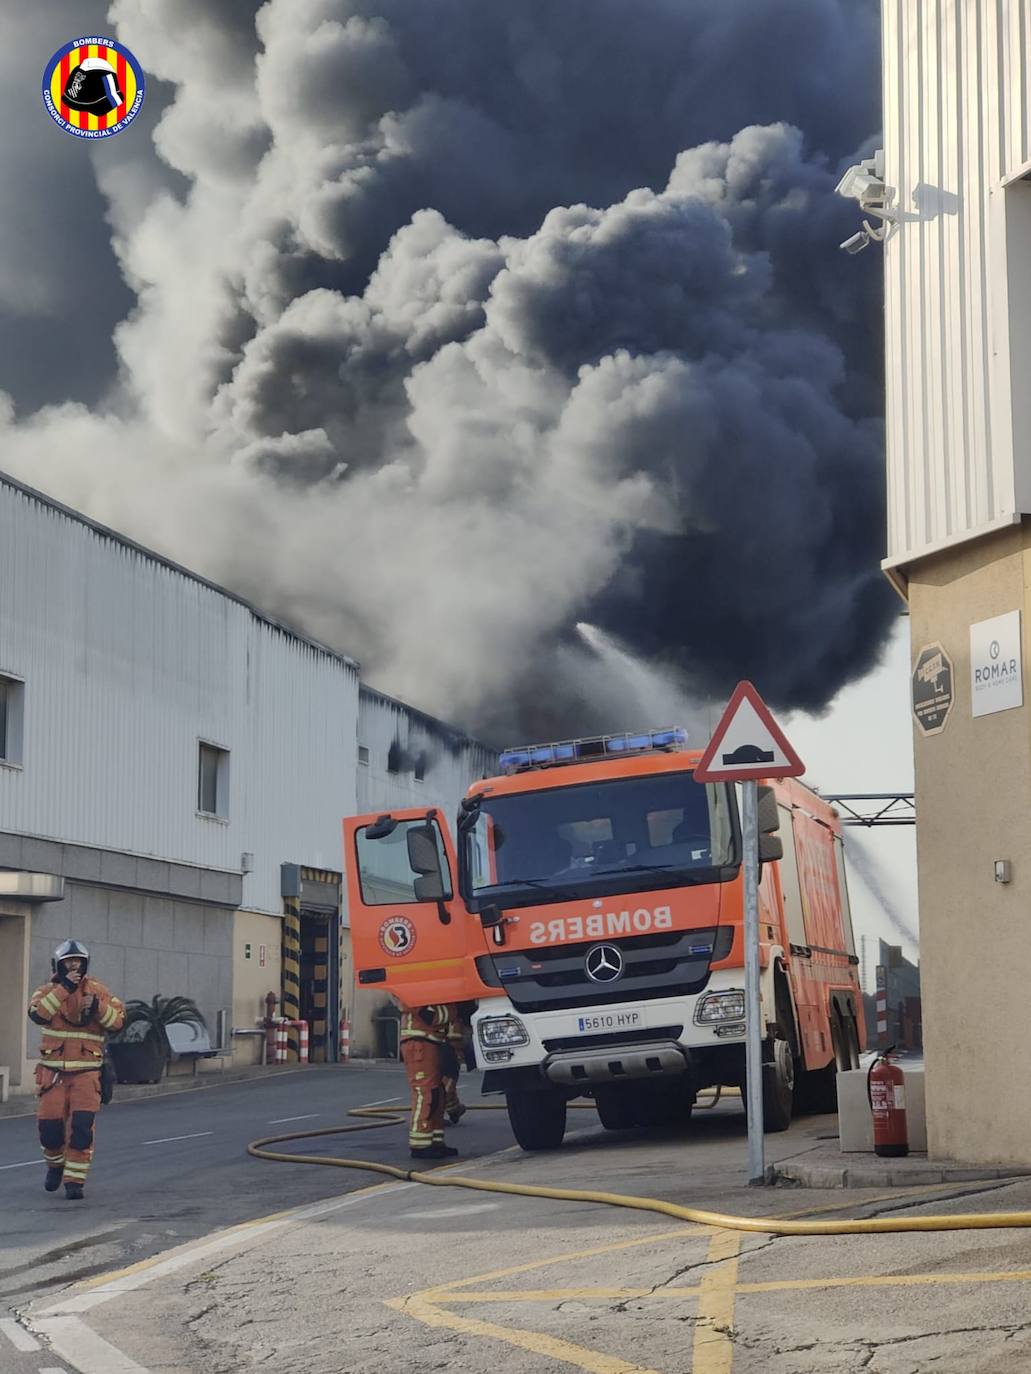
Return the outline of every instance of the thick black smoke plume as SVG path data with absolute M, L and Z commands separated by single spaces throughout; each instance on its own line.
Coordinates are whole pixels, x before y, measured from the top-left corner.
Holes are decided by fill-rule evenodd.
M 601 709 L 637 727 L 635 703 L 598 706 L 572 626 L 586 618 L 699 690 L 718 693 L 748 674 L 777 705 L 818 707 L 875 660 L 894 607 L 877 569 L 882 540 L 881 379 L 875 253 L 844 261 L 836 248 L 856 216 L 832 191 L 841 164 L 863 151 L 878 127 L 878 43 L 874 0 L 267 0 L 114 0 L 109 19 L 153 79 L 149 123 L 87 150 L 47 127 L 36 134 L 36 193 L 46 199 L 48 159 L 77 159 L 87 240 L 99 240 L 95 311 L 75 313 L 76 337 L 90 366 L 68 383 L 67 403 L 31 411 L 54 387 L 9 361 L 5 467 L 240 590 L 363 660 L 367 675 L 390 691 L 471 727 L 532 736 L 539 726 L 573 731 Z M 0 307 L 38 328 L 71 287 L 60 253 L 43 259 L 22 241 L 40 286 L 0 291 Z M 118 365 L 99 387 L 96 369 L 110 358 L 110 310 L 129 287 L 136 301 L 113 333 Z M 36 16 L 41 51 L 55 23 Z

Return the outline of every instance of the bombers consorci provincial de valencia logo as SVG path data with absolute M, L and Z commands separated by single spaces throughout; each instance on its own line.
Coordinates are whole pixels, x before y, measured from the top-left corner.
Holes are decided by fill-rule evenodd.
M 127 48 L 108 37 L 85 37 L 74 40 L 54 53 L 44 71 L 42 85 L 43 101 L 48 114 L 66 132 L 79 138 L 102 139 L 118 134 L 135 119 L 143 104 L 145 87 L 143 71 L 133 54 Z
M 379 930 L 379 943 L 384 952 L 395 957 L 400 957 L 409 953 L 415 946 L 417 935 L 415 925 L 406 917 L 399 915 L 388 918 L 382 923 Z

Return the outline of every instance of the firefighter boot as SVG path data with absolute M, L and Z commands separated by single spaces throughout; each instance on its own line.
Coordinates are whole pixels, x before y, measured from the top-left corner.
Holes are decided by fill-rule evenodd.
M 67 1182 L 65 1185 L 65 1195 L 67 1200 L 84 1200 L 84 1191 L 82 1183 L 76 1182 Z
M 427 1152 L 430 1157 L 439 1158 L 458 1156 L 459 1152 L 457 1148 L 448 1146 L 440 1143 L 435 1143 L 429 1147 Z
M 448 1117 L 452 1124 L 457 1125 L 468 1109 L 465 1105 L 459 1102 L 458 1105 L 448 1110 Z
M 58 1166 L 48 1166 L 46 1173 L 44 1187 L 47 1192 L 54 1192 L 60 1187 L 63 1176 L 63 1165 Z

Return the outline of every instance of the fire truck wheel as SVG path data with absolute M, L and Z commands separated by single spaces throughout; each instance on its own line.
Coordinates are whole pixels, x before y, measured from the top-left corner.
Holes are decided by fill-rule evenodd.
M 634 1099 L 630 1091 L 625 1087 L 599 1087 L 594 1090 L 594 1100 L 602 1126 L 607 1130 L 623 1130 L 632 1128 L 637 1125 Z
M 773 1061 L 763 1065 L 763 1107 L 764 1129 L 769 1132 L 786 1131 L 791 1124 L 794 1093 L 794 1063 L 790 1045 L 787 1040 L 777 1039 L 773 1043 Z
M 565 1132 L 567 1108 L 566 1099 L 561 1091 L 552 1089 L 532 1091 L 510 1089 L 506 1094 L 507 1109 L 514 1136 L 521 1148 L 527 1151 L 554 1149 L 561 1146 Z

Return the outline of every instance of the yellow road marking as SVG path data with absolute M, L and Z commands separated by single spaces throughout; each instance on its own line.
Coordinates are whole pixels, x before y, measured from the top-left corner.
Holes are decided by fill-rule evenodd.
M 694 1333 L 692 1374 L 730 1374 L 733 1358 L 732 1331 L 741 1239 L 739 1232 L 718 1231 L 711 1238 L 707 1258 L 712 1266 L 702 1277 Z
M 472 1303 L 558 1302 L 572 1300 L 588 1301 L 594 1299 L 613 1301 L 674 1297 L 697 1297 L 702 1290 L 697 1287 L 664 1288 L 660 1290 L 593 1287 L 575 1287 L 527 1290 L 488 1290 L 481 1292 L 471 1292 L 465 1291 L 451 1295 L 435 1293 L 433 1299 L 434 1303 L 444 1305 Z
M 847 1287 L 956 1285 L 1001 1282 L 1031 1282 L 1031 1270 L 971 1273 L 943 1273 L 840 1277 L 736 1283 L 735 1294 L 745 1294 L 827 1289 Z M 607 1288 L 601 1287 L 567 1287 L 563 1288 L 466 1291 L 449 1296 L 442 1293 L 435 1294 L 433 1301 L 440 1304 L 462 1303 L 589 1301 L 593 1299 L 608 1301 L 679 1300 L 697 1298 L 703 1291 L 699 1286 L 681 1287 L 666 1286 L 656 1289 Z
M 452 1292 L 480 1282 L 486 1282 L 572 1261 L 651 1244 L 655 1242 L 669 1239 L 684 1238 L 686 1233 L 702 1236 L 711 1234 L 711 1229 L 686 1223 L 672 1230 L 650 1233 L 645 1236 L 572 1252 L 480 1274 L 425 1290 L 418 1295 L 435 1301 Z
M 932 1286 L 936 1284 L 970 1284 L 1000 1282 L 1031 1282 L 1031 1270 L 973 1273 L 943 1273 L 879 1276 L 865 1276 L 760 1282 L 739 1284 L 737 1288 L 737 1293 L 757 1293 L 796 1290 L 850 1287 L 903 1286 Z
M 505 1327 L 460 1316 L 442 1309 L 420 1294 L 411 1297 L 386 1300 L 386 1305 L 432 1327 L 444 1328 L 465 1334 L 493 1339 L 567 1364 L 591 1374 L 661 1374 L 659 1371 L 631 1363 L 619 1357 L 599 1353 L 546 1334 Z

